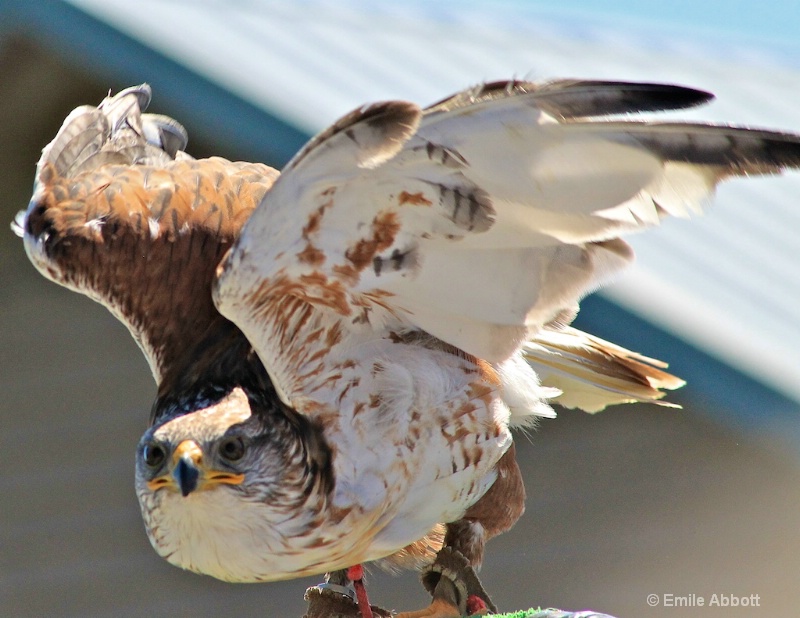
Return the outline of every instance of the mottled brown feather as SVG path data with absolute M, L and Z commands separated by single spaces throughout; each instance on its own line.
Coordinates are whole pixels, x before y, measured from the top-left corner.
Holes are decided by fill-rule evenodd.
M 72 178 L 61 177 L 47 162 L 38 176 L 42 182 L 26 221 L 26 232 L 43 240 L 43 250 L 48 262 L 48 275 L 56 281 L 88 293 L 111 308 L 128 325 L 150 358 L 162 392 L 173 386 L 164 384 L 184 372 L 190 359 L 187 350 L 213 335 L 226 321 L 213 307 L 210 291 L 215 268 L 279 172 L 261 164 L 237 163 L 218 158 L 195 161 L 188 159 L 171 162 L 164 167 L 107 165 Z

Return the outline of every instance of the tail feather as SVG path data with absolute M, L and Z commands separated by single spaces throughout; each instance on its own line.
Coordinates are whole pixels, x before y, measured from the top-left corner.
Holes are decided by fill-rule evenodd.
M 592 413 L 603 410 L 607 406 L 621 403 L 646 402 L 668 407 L 680 407 L 674 404 L 660 400 L 666 395 L 665 390 L 673 390 L 682 387 L 686 382 L 663 370 L 668 366 L 662 362 L 631 351 L 573 328 L 569 327 L 557 331 L 546 329 L 539 332 L 533 340 L 525 344 L 523 351 L 525 358 L 537 373 L 543 385 L 560 389 L 563 394 L 554 398 L 553 402 L 568 408 L 577 408 Z

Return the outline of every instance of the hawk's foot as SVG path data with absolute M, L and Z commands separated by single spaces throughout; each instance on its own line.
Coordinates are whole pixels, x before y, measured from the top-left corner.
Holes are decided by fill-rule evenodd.
M 433 596 L 431 604 L 422 610 L 397 614 L 396 618 L 459 618 L 496 611 L 496 608 L 489 598 L 468 560 L 459 552 L 449 547 L 445 547 L 438 553 L 435 562 L 423 572 L 422 583 Z

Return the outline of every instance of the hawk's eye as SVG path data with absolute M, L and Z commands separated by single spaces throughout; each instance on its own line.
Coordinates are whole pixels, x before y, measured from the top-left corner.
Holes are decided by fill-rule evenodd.
M 155 442 L 150 442 L 144 446 L 142 456 L 146 465 L 151 468 L 159 468 L 166 458 L 166 452 L 162 446 Z
M 223 440 L 220 444 L 219 451 L 221 456 L 225 459 L 232 462 L 238 461 L 244 456 L 245 450 L 245 445 L 243 439 L 240 437 L 231 437 Z

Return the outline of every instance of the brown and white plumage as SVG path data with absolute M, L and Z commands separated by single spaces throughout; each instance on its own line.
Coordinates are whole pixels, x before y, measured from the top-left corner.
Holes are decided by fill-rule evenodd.
M 580 298 L 626 266 L 633 253 L 619 236 L 655 225 L 666 215 L 684 216 L 697 209 L 721 179 L 800 166 L 800 136 L 724 126 L 633 120 L 621 114 L 688 107 L 710 99 L 707 93 L 675 86 L 563 80 L 549 83 L 498 82 L 463 91 L 424 110 L 409 102 L 384 102 L 357 109 L 312 140 L 279 174 L 266 166 L 213 159 L 196 161 L 184 153 L 185 133 L 172 119 L 142 114 L 150 89 L 138 87 L 72 113 L 39 162 L 34 197 L 20 224 L 31 260 L 46 276 L 100 301 L 125 322 L 145 352 L 159 387 L 151 422 L 137 453 L 137 490 L 153 547 L 175 565 L 234 581 L 264 581 L 318 573 L 378 559 L 412 562 L 427 559 L 440 543 L 440 524 L 449 524 L 446 541 L 479 565 L 486 539 L 509 528 L 522 513 L 523 490 L 514 458 L 510 428 L 553 413 L 549 401 L 593 411 L 625 401 L 656 401 L 683 382 L 663 371 L 663 364 L 570 328 Z

